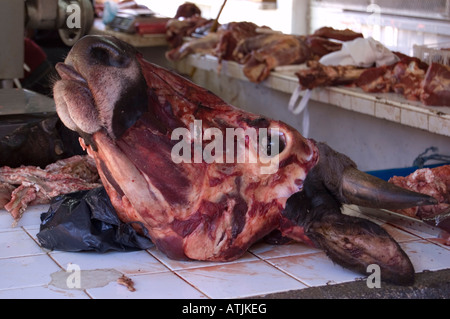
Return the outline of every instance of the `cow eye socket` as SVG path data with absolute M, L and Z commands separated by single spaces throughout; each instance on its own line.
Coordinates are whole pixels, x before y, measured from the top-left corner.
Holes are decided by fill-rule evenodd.
M 261 140 L 262 143 L 261 148 L 265 155 L 269 157 L 273 157 L 283 152 L 283 151 L 286 147 L 286 140 L 284 134 L 280 132 L 276 132 L 270 131 L 267 135 L 267 137 L 263 137 Z

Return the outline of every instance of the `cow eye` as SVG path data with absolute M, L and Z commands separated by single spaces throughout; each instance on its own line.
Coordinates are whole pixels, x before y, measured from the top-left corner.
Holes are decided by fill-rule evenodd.
M 262 143 L 261 147 L 263 152 L 264 150 L 265 155 L 271 157 L 275 156 L 279 154 L 285 149 L 286 145 L 286 141 L 285 137 L 283 133 L 279 132 L 270 131 L 268 135 L 262 139 Z

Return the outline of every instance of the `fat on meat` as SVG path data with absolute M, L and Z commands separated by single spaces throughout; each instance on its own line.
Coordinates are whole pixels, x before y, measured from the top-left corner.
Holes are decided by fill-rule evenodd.
M 250 81 L 257 83 L 261 82 L 267 78 L 275 67 L 280 66 L 294 64 L 299 64 L 305 62 L 310 56 L 310 52 L 308 48 L 301 37 L 290 35 L 280 35 L 268 44 L 252 52 L 250 57 L 243 68 L 243 72 Z
M 4 208 L 9 212 L 14 219 L 14 225 L 18 222 L 29 205 L 43 204 L 49 203 L 52 198 L 56 196 L 82 190 L 86 190 L 96 188 L 102 186 L 94 161 L 90 157 L 86 156 L 77 155 L 48 165 L 43 169 L 33 166 L 21 166 L 17 168 L 13 168 L 6 166 L 0 168 L 0 209 Z
M 433 168 L 425 168 L 419 169 L 405 177 L 401 176 L 395 176 L 390 179 L 389 182 L 401 187 L 414 191 L 432 196 L 438 200 L 438 204 L 396 210 L 396 212 L 412 217 L 416 217 L 420 219 L 426 218 L 430 218 L 448 211 L 450 210 L 450 165 L 444 165 Z

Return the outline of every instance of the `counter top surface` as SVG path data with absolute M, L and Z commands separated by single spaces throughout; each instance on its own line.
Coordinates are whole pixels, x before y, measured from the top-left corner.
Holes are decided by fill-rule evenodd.
M 101 19 L 95 19 L 94 24 L 89 33 L 93 35 L 111 35 L 134 46 L 138 48 L 145 47 L 164 46 L 168 45 L 164 34 L 148 34 L 144 35 L 136 34 L 132 34 L 121 32 L 116 31 L 108 27 L 103 23 Z
M 374 288 L 368 288 L 362 275 L 336 265 L 326 257 L 324 252 L 301 243 L 277 246 L 260 243 L 254 244 L 243 257 L 233 262 L 226 263 L 170 260 L 155 248 L 140 251 L 126 252 L 108 252 L 103 254 L 91 252 L 72 252 L 50 251 L 40 247 L 36 235 L 39 231 L 40 214 L 47 211 L 48 205 L 29 206 L 16 227 L 11 227 L 12 217 L 4 210 L 0 210 L 0 266 L 2 273 L 0 280 L 0 298 L 88 298 L 95 299 L 100 298 L 217 299 L 244 298 L 261 296 L 290 298 L 304 294 L 313 289 L 312 297 L 338 298 L 345 297 L 339 287 L 349 285 L 354 298 L 363 297 L 367 294 L 372 293 Z M 442 244 L 442 240 L 425 232 L 418 231 L 402 225 L 391 224 L 375 218 L 362 215 L 356 206 L 345 206 L 346 213 L 371 219 L 382 226 L 394 237 L 409 256 L 420 278 L 421 294 L 427 297 L 427 288 L 423 288 L 423 272 L 448 271 L 450 267 L 450 247 Z M 75 268 L 81 270 L 81 281 L 80 288 L 70 287 L 71 282 L 66 280 Z M 136 291 L 132 292 L 117 282 L 117 278 L 123 274 L 133 280 Z M 399 287 L 395 287 L 405 292 L 410 291 L 413 287 Z M 435 296 L 437 290 L 430 286 L 430 296 Z M 65 280 L 57 279 L 60 274 L 66 274 Z M 353 290 L 351 283 L 359 285 L 358 290 Z M 330 292 L 330 287 L 335 287 L 336 293 Z M 90 279 L 83 282 L 83 275 Z M 324 294 L 316 294 L 323 290 Z M 448 294 L 440 297 L 448 298 Z M 448 285 L 448 280 L 442 283 Z

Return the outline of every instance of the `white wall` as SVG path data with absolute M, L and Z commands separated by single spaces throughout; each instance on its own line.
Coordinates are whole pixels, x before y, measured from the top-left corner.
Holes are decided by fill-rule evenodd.
M 261 3 L 249 0 L 228 0 L 221 14 L 219 21 L 221 24 L 236 21 L 248 21 L 253 22 L 260 26 L 265 25 L 284 33 L 306 34 L 308 27 L 307 19 L 309 7 L 309 0 L 277 0 L 275 7 L 268 5 L 261 5 Z M 163 15 L 173 17 L 179 5 L 185 2 L 184 0 L 168 0 L 164 1 L 158 0 L 137 0 L 137 2 L 147 6 L 152 10 Z M 202 11 L 202 17 L 216 19 L 216 17 L 224 0 L 188 0 L 196 4 Z

